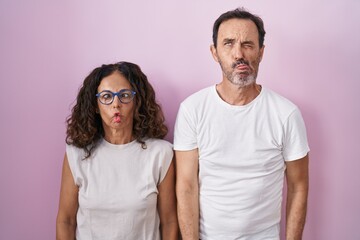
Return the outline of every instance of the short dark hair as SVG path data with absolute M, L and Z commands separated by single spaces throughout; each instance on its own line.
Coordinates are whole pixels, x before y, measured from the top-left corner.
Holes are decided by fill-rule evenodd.
M 259 35 L 259 43 L 260 49 L 263 45 L 265 36 L 265 32 L 263 20 L 260 17 L 249 12 L 243 8 L 237 8 L 237 9 L 226 12 L 221 15 L 220 16 L 215 22 L 213 26 L 213 43 L 216 49 L 217 45 L 218 31 L 221 24 L 225 21 L 236 18 L 239 19 L 247 19 L 253 21 L 257 27 Z
M 148 138 L 164 138 L 168 131 L 162 110 L 160 106 L 156 101 L 155 92 L 153 88 L 139 66 L 133 63 L 127 62 L 117 62 L 119 63 L 103 65 L 94 69 L 85 79 L 78 93 L 76 103 L 72 110 L 71 114 L 67 119 L 66 143 L 83 149 L 86 153 L 85 158 L 89 158 L 98 141 L 104 134 L 101 117 L 97 112 L 97 96 L 96 98 L 97 89 L 103 78 L 110 76 L 113 72 L 118 72 L 128 80 L 132 88 L 136 92 L 135 99 L 135 108 L 133 126 L 132 132 L 137 142 L 141 143 L 143 148 L 146 148 L 145 141 Z

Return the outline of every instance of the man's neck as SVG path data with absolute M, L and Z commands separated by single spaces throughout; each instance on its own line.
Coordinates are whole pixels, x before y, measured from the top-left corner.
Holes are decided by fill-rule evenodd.
M 247 104 L 254 100 L 260 93 L 261 89 L 261 85 L 256 84 L 256 82 L 250 85 L 244 87 L 240 87 L 224 79 L 221 83 L 216 86 L 216 88 L 217 92 L 222 99 L 226 102 L 231 105 L 242 106 Z

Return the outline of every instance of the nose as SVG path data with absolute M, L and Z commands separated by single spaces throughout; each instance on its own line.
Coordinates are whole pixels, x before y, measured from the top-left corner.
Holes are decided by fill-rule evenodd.
M 119 96 L 114 96 L 114 99 L 112 103 L 113 107 L 116 108 L 120 106 L 121 106 L 122 103 L 121 102 Z
M 243 51 L 242 47 L 240 43 L 238 43 L 234 45 L 233 50 L 233 55 L 235 59 L 235 60 L 239 60 L 243 58 Z

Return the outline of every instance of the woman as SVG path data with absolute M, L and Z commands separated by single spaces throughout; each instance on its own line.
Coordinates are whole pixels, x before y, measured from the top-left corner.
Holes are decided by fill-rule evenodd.
M 99 239 L 132 239 L 136 240 L 145 239 L 177 239 L 178 230 L 176 210 L 176 201 L 174 188 L 175 180 L 174 166 L 172 161 L 173 153 L 171 144 L 161 139 L 167 134 L 167 128 L 164 124 L 164 118 L 160 106 L 156 103 L 154 90 L 141 70 L 137 65 L 127 62 L 121 62 L 115 64 L 103 65 L 93 70 L 85 80 L 77 96 L 77 101 L 67 122 L 66 152 L 63 167 L 59 209 L 57 219 L 57 239 L 76 239 L 80 240 Z

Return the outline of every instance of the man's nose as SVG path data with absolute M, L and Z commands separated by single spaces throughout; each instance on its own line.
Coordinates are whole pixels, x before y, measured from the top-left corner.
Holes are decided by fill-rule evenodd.
M 233 55 L 236 60 L 242 59 L 243 57 L 243 50 L 241 46 L 241 44 L 235 44 L 233 48 Z

